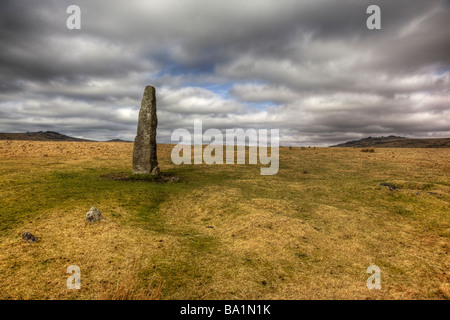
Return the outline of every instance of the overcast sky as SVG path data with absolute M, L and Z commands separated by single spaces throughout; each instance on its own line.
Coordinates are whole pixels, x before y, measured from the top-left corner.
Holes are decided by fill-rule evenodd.
M 261 0 L 244 1 L 218 0 L 80 1 L 42 0 L 38 1 L 2 0 L 0 6 L 0 132 L 56 131 L 73 136 L 99 140 L 118 138 L 134 140 L 140 103 L 146 85 L 156 86 L 159 124 L 158 142 L 169 142 L 171 132 L 177 128 L 192 128 L 194 119 L 203 119 L 203 128 L 280 128 L 280 145 L 311 145 L 324 146 L 369 136 L 394 135 L 413 137 L 450 137 L 450 1 L 438 0 L 323 0 L 305 1 Z M 81 30 L 68 30 L 66 9 L 71 3 L 81 7 Z M 371 3 L 381 7 L 381 30 L 368 30 L 366 9 Z

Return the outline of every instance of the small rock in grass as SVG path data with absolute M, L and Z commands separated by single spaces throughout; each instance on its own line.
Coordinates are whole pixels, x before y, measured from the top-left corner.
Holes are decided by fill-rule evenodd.
M 160 174 L 160 168 L 157 166 L 153 168 L 151 172 L 151 175 L 159 176 Z
M 93 222 L 99 221 L 99 220 L 103 219 L 103 217 L 100 212 L 94 205 L 88 212 L 85 217 L 86 221 Z
M 34 236 L 34 235 L 27 231 L 25 231 L 22 235 L 22 239 L 23 239 L 31 243 L 37 242 L 38 238 Z
M 388 186 L 390 191 L 392 191 L 396 189 L 398 189 L 398 187 L 392 184 L 386 183 L 381 183 L 380 186 Z

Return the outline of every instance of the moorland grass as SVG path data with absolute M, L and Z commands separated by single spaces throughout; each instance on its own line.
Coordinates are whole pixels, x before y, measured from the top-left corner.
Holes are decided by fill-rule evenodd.
M 9 299 L 348 299 L 448 299 L 450 278 L 450 221 L 449 149 L 379 149 L 374 153 L 363 153 L 351 148 L 280 148 L 280 169 L 275 176 L 260 176 L 260 165 L 173 165 L 170 160 L 171 145 L 158 145 L 158 156 L 163 175 L 179 177 L 179 181 L 132 176 L 131 171 L 132 143 L 115 143 L 0 141 L 0 298 Z M 366 268 L 374 263 L 381 268 L 382 290 L 368 290 Z M 68 290 L 66 268 L 74 264 L 81 267 L 82 290 Z M 95 224 L 85 223 L 84 216 L 93 204 L 100 209 L 105 219 Z M 21 235 L 25 229 L 36 235 L 40 240 L 33 244 L 22 241 Z M 393 192 L 382 183 L 395 185 Z

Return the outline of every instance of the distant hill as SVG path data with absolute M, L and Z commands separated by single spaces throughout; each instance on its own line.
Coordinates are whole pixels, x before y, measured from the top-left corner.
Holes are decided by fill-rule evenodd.
M 38 132 L 16 133 L 0 133 L 0 140 L 19 140 L 42 141 L 61 141 L 84 142 L 93 142 L 93 140 L 81 139 L 68 136 L 61 134 L 57 132 L 49 131 L 44 132 L 40 131 Z
M 129 143 L 133 141 L 129 141 L 120 139 L 111 139 L 113 140 L 108 140 L 104 142 L 120 142 Z
M 331 147 L 374 147 L 397 148 L 450 148 L 450 138 L 417 139 L 395 136 L 390 136 L 386 137 L 371 137 L 365 138 L 358 140 L 350 141 L 340 144 Z

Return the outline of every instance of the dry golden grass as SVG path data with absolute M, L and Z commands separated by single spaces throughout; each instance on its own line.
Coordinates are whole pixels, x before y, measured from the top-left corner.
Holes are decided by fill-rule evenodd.
M 323 148 L 299 149 L 280 148 L 280 170 L 276 176 L 259 176 L 260 165 L 173 165 L 170 160 L 171 145 L 159 145 L 158 155 L 162 172 L 181 177 L 181 183 L 163 183 L 116 181 L 103 177 L 111 173 L 131 172 L 132 143 L 89 143 L 0 141 L 1 208 L 0 213 L 0 298 L 9 299 L 448 299 L 450 279 L 449 158 L 449 149 L 377 149 L 377 153 L 362 153 L 357 149 Z M 381 268 L 382 290 L 368 290 L 366 268 L 374 263 Z M 82 290 L 68 290 L 66 268 L 71 265 L 81 266 Z M 86 224 L 83 217 L 93 204 L 100 209 L 106 219 L 94 224 Z M 25 229 L 36 235 L 40 240 L 33 244 L 22 241 L 21 234 Z M 388 182 L 400 187 L 393 191 L 381 186 L 380 182 Z
M 450 299 L 450 283 L 443 283 L 440 287 L 441 294 L 442 293 L 445 297 L 446 299 Z
M 147 287 L 141 287 L 138 279 L 132 273 L 128 273 L 119 280 L 115 286 L 108 285 L 104 285 L 97 299 L 104 300 L 158 300 L 160 299 L 163 287 L 163 283 L 159 281 L 156 285 L 152 284 Z
M 160 239 L 145 233 L 138 229 L 134 230 L 130 227 L 123 227 L 107 218 L 96 224 L 87 223 L 83 221 L 84 212 L 76 209 L 70 212 L 56 212 L 47 216 L 45 220 L 33 225 L 27 224 L 27 229 L 40 236 L 38 242 L 31 244 L 20 239 L 20 234 L 13 238 L 2 242 L 1 247 L 0 268 L 2 272 L 0 277 L 2 284 L 7 286 L 12 291 L 2 293 L 2 298 L 27 299 L 68 299 L 77 298 L 102 299 L 107 292 L 108 296 L 115 297 L 112 291 L 118 284 L 123 287 L 123 282 L 132 285 L 131 277 L 135 278 L 137 265 L 145 260 L 148 250 L 159 251 L 158 244 Z M 68 290 L 65 281 L 69 276 L 65 271 L 69 265 L 79 265 L 82 273 L 82 290 Z M 135 291 L 139 289 L 133 284 L 129 289 Z M 144 284 L 155 279 L 143 279 Z

